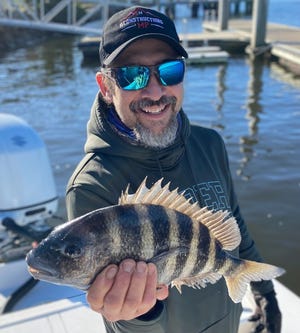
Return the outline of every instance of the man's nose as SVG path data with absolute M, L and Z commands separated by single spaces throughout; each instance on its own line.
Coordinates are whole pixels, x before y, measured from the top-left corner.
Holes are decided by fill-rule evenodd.
M 159 79 L 158 74 L 153 71 L 151 71 L 151 72 L 148 84 L 143 90 L 143 94 L 144 93 L 152 97 L 150 98 L 155 100 L 158 99 L 163 95 L 165 90 L 165 86 L 163 85 Z

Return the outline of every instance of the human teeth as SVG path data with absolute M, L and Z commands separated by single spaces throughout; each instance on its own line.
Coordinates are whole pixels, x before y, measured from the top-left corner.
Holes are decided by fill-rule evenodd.
M 160 108 L 158 109 L 143 109 L 144 112 L 149 113 L 154 113 L 152 114 L 156 113 L 160 113 L 164 108 Z

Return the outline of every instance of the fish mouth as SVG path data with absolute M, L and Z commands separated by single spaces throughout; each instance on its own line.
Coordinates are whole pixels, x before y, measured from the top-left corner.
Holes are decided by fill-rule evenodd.
M 44 277 L 53 278 L 57 277 L 57 272 L 48 265 L 44 264 L 40 261 L 36 262 L 35 257 L 30 251 L 26 257 L 26 262 L 28 266 L 28 270 L 31 275 L 35 278 L 40 279 Z
M 87 291 L 90 286 L 91 283 L 86 284 L 84 283 L 80 283 L 73 281 L 68 281 L 65 279 L 61 279 L 55 272 L 48 269 L 38 269 L 34 267 L 30 266 L 28 266 L 28 270 L 31 275 L 32 275 L 34 279 L 40 280 L 52 283 L 59 285 L 65 285 L 70 287 L 79 289 L 80 290 Z
M 34 266 L 28 266 L 28 270 L 30 274 L 34 277 L 39 279 L 43 277 L 53 277 L 55 276 L 54 272 L 49 269 L 33 267 Z

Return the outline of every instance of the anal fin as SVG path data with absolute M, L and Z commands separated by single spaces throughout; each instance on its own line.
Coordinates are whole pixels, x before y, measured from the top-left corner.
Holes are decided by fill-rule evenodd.
M 221 274 L 214 272 L 209 272 L 207 273 L 202 273 L 198 275 L 190 277 L 182 278 L 177 279 L 172 281 L 171 286 L 175 286 L 180 293 L 181 293 L 181 288 L 184 284 L 185 285 L 189 287 L 196 288 L 198 289 L 205 288 L 208 283 L 213 284 L 217 282 L 222 276 Z

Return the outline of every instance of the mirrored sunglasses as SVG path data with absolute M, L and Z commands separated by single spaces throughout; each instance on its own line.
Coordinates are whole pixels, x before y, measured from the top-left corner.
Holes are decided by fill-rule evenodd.
M 185 64 L 184 59 L 177 59 L 162 63 L 158 65 L 152 66 L 128 66 L 112 68 L 103 69 L 103 73 L 109 73 L 116 81 L 119 87 L 127 91 L 133 91 L 142 89 L 147 86 L 152 72 L 154 73 L 160 82 L 164 86 L 169 86 L 176 85 L 182 82 L 184 77 L 185 68 Z

